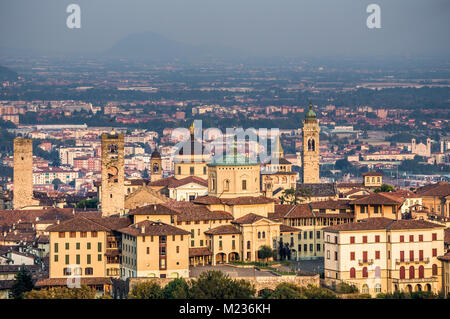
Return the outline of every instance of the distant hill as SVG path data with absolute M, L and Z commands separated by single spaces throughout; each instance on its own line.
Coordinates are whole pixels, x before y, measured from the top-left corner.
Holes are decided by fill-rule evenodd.
M 4 67 L 0 65 L 0 82 L 9 81 L 14 81 L 18 79 L 18 74 L 12 70 L 6 67 Z
M 105 52 L 105 56 L 120 58 L 140 58 L 150 60 L 169 60 L 178 59 L 182 60 L 199 58 L 209 56 L 217 56 L 215 57 L 238 55 L 232 50 L 226 48 L 216 47 L 196 46 L 172 40 L 162 35 L 151 32 L 142 32 L 129 35 L 118 41 L 115 45 Z

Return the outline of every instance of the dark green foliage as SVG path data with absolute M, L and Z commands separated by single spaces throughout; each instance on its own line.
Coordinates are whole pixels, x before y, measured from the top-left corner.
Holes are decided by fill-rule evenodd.
M 381 187 L 378 188 L 374 190 L 375 193 L 384 192 L 394 192 L 395 190 L 395 189 L 392 185 L 386 184 L 382 184 Z
M 265 292 L 265 297 L 271 299 L 336 299 L 337 297 L 331 290 L 324 288 L 319 287 L 312 285 L 308 285 L 307 287 L 303 287 L 290 283 L 280 283 L 272 293 Z
M 137 283 L 128 294 L 128 299 L 162 299 L 164 298 L 164 294 L 162 289 L 159 284 L 152 282 L 144 282 L 140 283 Z
M 265 260 L 266 260 L 271 257 L 273 257 L 273 252 L 272 248 L 266 245 L 263 246 L 262 245 L 258 251 L 258 258 Z
M 191 288 L 189 292 L 189 297 L 193 299 L 244 299 L 253 298 L 256 292 L 252 284 L 244 280 L 233 280 L 228 276 L 219 271 L 208 271 L 202 273 L 199 277 L 191 282 Z
M 182 279 L 175 279 L 167 284 L 164 288 L 163 290 L 164 298 L 167 299 L 187 299 L 189 295 L 189 286 L 185 279 L 180 278 Z
M 347 294 L 352 293 L 356 293 L 358 292 L 358 288 L 354 285 L 351 285 L 347 283 L 343 282 L 340 282 L 336 287 L 336 292 L 338 293 Z
M 82 208 L 80 209 L 89 208 L 97 208 L 98 202 L 98 200 L 96 199 L 90 199 L 92 200 L 84 199 L 86 200 L 82 200 L 76 204 L 75 208 Z
M 11 290 L 12 297 L 15 299 L 23 299 L 24 295 L 24 293 L 31 291 L 34 287 L 34 286 L 31 275 L 28 270 L 24 267 L 23 266 L 15 276 L 15 280 Z

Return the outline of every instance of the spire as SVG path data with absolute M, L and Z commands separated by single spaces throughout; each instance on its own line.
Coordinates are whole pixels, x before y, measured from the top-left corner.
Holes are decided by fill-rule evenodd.
M 280 135 L 278 135 L 277 145 L 277 149 L 278 157 L 280 158 L 284 157 L 284 150 L 283 150 L 280 138 Z

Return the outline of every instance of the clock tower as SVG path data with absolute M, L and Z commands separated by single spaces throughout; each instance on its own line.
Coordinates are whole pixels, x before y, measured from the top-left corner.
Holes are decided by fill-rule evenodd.
M 107 216 L 118 214 L 122 214 L 124 209 L 125 190 L 124 187 L 124 135 L 117 133 L 114 130 L 109 133 L 102 134 L 102 140 L 101 145 L 102 155 L 101 162 L 102 166 L 101 173 L 102 178 L 100 199 L 102 215 Z

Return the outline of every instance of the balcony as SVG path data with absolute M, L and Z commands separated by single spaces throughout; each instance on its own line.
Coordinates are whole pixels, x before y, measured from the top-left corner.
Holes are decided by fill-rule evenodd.
M 371 265 L 375 262 L 374 261 L 373 259 L 369 259 L 363 260 L 365 259 L 362 259 L 358 260 L 358 263 L 360 266 L 365 265 Z
M 392 279 L 392 282 L 395 284 L 411 284 L 424 283 L 437 282 L 438 280 L 437 276 L 432 276 L 434 277 L 424 278 L 419 278 L 405 279 Z
M 395 262 L 397 265 L 402 264 L 418 264 L 423 263 L 427 264 L 430 262 L 430 258 L 425 258 L 419 259 L 421 258 L 408 259 L 404 258 L 406 259 L 396 259 Z

